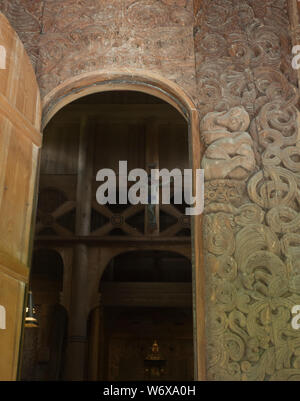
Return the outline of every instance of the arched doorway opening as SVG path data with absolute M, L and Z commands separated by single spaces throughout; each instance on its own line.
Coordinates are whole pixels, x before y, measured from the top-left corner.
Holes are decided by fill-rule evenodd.
M 89 346 L 88 379 L 93 380 L 107 380 L 112 381 L 121 380 L 194 380 L 193 326 L 192 305 L 192 270 L 190 260 L 185 256 L 169 251 L 159 251 L 155 250 L 135 251 L 119 254 L 110 261 L 101 279 L 99 288 L 100 294 L 100 303 L 91 313 L 89 323 Z M 160 358 L 157 363 L 162 366 L 151 366 L 151 359 L 153 343 L 158 345 L 158 353 L 153 357 Z
M 177 144 L 177 156 L 181 154 L 185 145 L 187 159 L 184 167 L 197 166 L 199 154 L 196 161 L 190 151 L 190 161 L 188 157 L 189 148 L 193 147 L 188 139 L 191 126 L 198 120 L 192 118 L 187 126 L 186 121 L 188 113 L 186 108 L 184 113 L 184 118 L 172 107 L 157 97 L 146 95 L 146 91 L 134 92 L 132 86 L 130 91 L 123 90 L 119 92 L 108 92 L 96 93 L 91 97 L 80 97 L 76 91 L 77 102 L 69 103 L 51 119 L 44 132 L 44 144 L 41 161 L 41 170 L 40 189 L 54 187 L 62 193 L 68 192 L 67 200 L 62 201 L 52 213 L 44 215 L 36 221 L 39 234 L 36 238 L 36 243 L 41 245 L 45 240 L 57 245 L 57 235 L 61 237 L 68 250 L 64 250 L 65 254 L 69 253 L 68 257 L 72 266 L 72 278 L 78 274 L 77 280 L 82 283 L 82 271 L 77 272 L 77 267 L 82 264 L 82 259 L 88 259 L 82 250 L 82 246 L 87 247 L 86 241 L 89 236 L 91 229 L 94 233 L 88 241 L 94 244 L 100 239 L 101 248 L 104 259 L 112 257 L 103 244 L 114 244 L 114 250 L 123 249 L 119 242 L 122 235 L 134 237 L 138 232 L 151 235 L 151 241 L 143 245 L 150 248 L 154 242 L 162 248 L 168 239 L 158 235 L 160 230 L 150 233 L 147 227 L 147 223 L 142 227 L 143 213 L 142 209 L 139 214 L 131 210 L 129 215 L 122 216 L 123 210 L 105 210 L 96 206 L 90 208 L 91 217 L 86 226 L 88 232 L 77 230 L 78 198 L 84 191 L 78 191 L 78 186 L 87 180 L 83 173 L 80 184 L 78 178 L 79 165 L 84 166 L 87 159 L 80 159 L 79 149 L 81 141 L 80 136 L 82 131 L 95 131 L 97 115 L 101 120 L 101 127 L 102 135 L 105 130 L 105 119 L 123 124 L 127 117 L 134 117 L 136 126 L 132 131 L 127 125 L 127 136 L 136 137 L 130 145 L 124 146 L 124 135 L 117 140 L 117 133 L 112 131 L 107 135 L 102 137 L 107 149 L 108 144 L 116 146 L 122 151 L 126 148 L 134 150 L 135 146 L 144 146 L 143 152 L 137 151 L 132 167 L 142 166 L 148 156 L 153 157 L 153 153 L 159 157 L 159 141 L 164 141 L 165 150 L 171 148 L 170 143 Z M 165 234 L 178 237 L 176 246 L 180 248 L 183 237 L 187 235 L 186 219 L 179 218 L 182 213 L 177 209 L 176 214 L 159 210 L 157 216 L 164 228 Z M 199 246 L 197 246 L 194 259 L 193 279 L 194 287 L 194 333 L 195 351 L 199 346 L 198 336 L 204 342 L 204 336 L 198 321 L 202 324 L 196 313 L 197 304 L 203 295 L 198 289 L 205 284 L 199 280 L 200 271 L 194 267 L 200 264 Z M 147 144 L 147 127 L 144 131 L 144 139 L 137 133 L 141 119 L 144 126 L 153 127 L 153 112 L 155 117 L 156 109 L 164 121 L 160 123 L 160 133 L 156 134 L 157 140 L 154 146 L 150 139 Z M 77 298 L 77 307 L 74 303 L 74 288 L 67 284 L 62 297 L 70 315 L 74 315 L 71 310 L 81 310 L 81 321 L 85 318 L 85 312 L 79 304 L 81 300 Z M 76 347 L 81 342 L 81 360 L 85 358 L 86 350 L 85 335 L 73 335 L 69 333 L 72 345 Z M 57 111 L 62 107 L 57 99 L 57 104 L 52 100 L 45 109 L 45 121 L 49 121 L 49 115 L 53 116 L 53 110 Z M 195 352 L 195 365 L 198 372 L 195 377 L 200 378 L 199 372 L 205 372 L 198 367 L 203 364 L 204 354 L 199 359 L 199 352 Z M 201 240 L 197 229 L 201 221 L 198 218 L 193 221 L 192 229 L 197 233 L 193 237 L 194 243 Z M 141 246 L 140 239 L 131 237 L 131 249 L 137 249 Z M 98 160 L 105 161 L 111 161 L 109 157 L 110 153 L 104 151 Z M 174 125 L 185 125 L 185 133 L 181 137 L 178 129 L 174 129 Z M 106 98 L 111 102 L 111 110 L 105 106 L 105 100 L 96 105 L 100 98 Z M 102 142 L 94 143 L 93 149 L 105 149 Z M 170 165 L 170 152 L 165 159 L 166 167 L 174 167 Z M 67 378 L 80 377 L 81 373 L 72 373 Z M 128 104 L 130 96 L 141 98 Z M 94 165 L 88 173 L 94 175 L 96 170 Z M 76 327 L 71 317 L 69 327 Z M 91 183 L 91 192 L 95 191 L 95 184 Z M 117 112 L 119 102 L 124 108 Z M 189 248 L 191 244 L 191 235 L 189 231 Z M 82 215 L 87 215 L 86 211 L 83 207 Z M 119 98 L 114 105 L 113 97 Z M 47 181 L 43 182 L 43 176 L 47 176 Z M 115 167 L 107 164 L 101 167 Z M 171 142 L 174 137 L 179 140 Z M 173 129 L 170 130 L 170 124 L 173 125 Z M 61 145 L 55 146 L 55 141 Z M 66 104 L 66 98 L 62 101 Z M 99 139 L 96 133 L 96 141 Z M 151 138 L 151 131 L 148 137 Z M 119 99 L 123 96 L 123 101 Z M 164 212 L 167 216 L 163 217 Z M 134 107 L 138 104 L 138 108 Z M 199 306 L 203 307 L 203 303 Z

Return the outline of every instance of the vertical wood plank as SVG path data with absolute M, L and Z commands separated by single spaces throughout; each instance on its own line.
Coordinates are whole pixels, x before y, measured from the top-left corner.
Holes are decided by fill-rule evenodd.
M 0 329 L 0 380 L 15 380 L 17 376 L 22 323 L 24 308 L 24 295 L 29 273 L 28 260 L 32 213 L 38 154 L 38 150 L 41 143 L 40 127 L 41 119 L 41 105 L 39 91 L 35 75 L 28 57 L 20 40 L 4 16 L 0 12 L 0 45 L 4 47 L 6 52 L 6 58 L 5 69 L 0 69 L 0 305 L 6 309 L 6 329 Z
M 87 302 L 88 284 L 87 280 L 88 270 L 88 251 L 86 243 L 79 243 L 75 245 L 74 254 L 74 262 L 72 274 L 71 311 L 70 315 L 69 334 L 67 352 L 66 375 L 66 379 L 73 380 L 83 380 L 84 376 L 87 342 L 87 329 L 86 325 L 87 319 Z M 93 149 L 93 135 L 89 131 L 88 118 L 83 116 L 80 129 L 80 139 L 78 159 L 77 189 L 76 204 L 76 225 L 75 229 L 76 235 L 83 236 L 90 234 L 91 204 L 92 197 Z

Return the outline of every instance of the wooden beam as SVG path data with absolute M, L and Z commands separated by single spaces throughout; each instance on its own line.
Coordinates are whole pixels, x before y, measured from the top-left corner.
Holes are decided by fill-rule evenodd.
M 132 246 L 132 244 L 160 244 L 160 243 L 173 245 L 175 246 L 179 244 L 187 244 L 190 248 L 191 244 L 191 237 L 186 237 L 182 236 L 178 237 L 144 236 L 135 237 L 133 236 L 67 236 L 38 236 L 35 240 L 36 244 L 41 244 L 50 243 L 53 245 L 54 243 L 59 244 L 65 244 L 69 243 L 71 245 L 75 243 L 91 243 L 100 245 L 104 244 L 108 245 L 110 242 L 112 247 L 117 243 L 124 245 Z
M 27 266 L 18 260 L 18 259 L 4 251 L 3 252 L 0 248 L 0 272 L 14 278 L 14 279 L 22 281 L 26 283 L 28 282 L 28 278 L 29 270 Z
M 7 99 L 0 92 L 0 109 L 1 115 L 8 119 L 12 123 L 16 129 L 16 134 L 24 136 L 34 144 L 39 147 L 41 146 L 42 142 L 42 137 L 41 132 L 36 129 L 27 118 L 23 115 L 7 101 Z
M 102 282 L 101 287 L 101 298 L 104 306 L 117 306 L 140 307 L 192 307 L 192 283 L 150 282 Z
M 56 115 L 54 119 L 50 122 L 51 126 L 55 126 L 63 124 L 75 124 L 80 122 L 83 116 L 87 116 L 91 122 L 98 121 L 102 123 L 117 124 L 132 122 L 144 123 L 142 121 L 155 119 L 161 123 L 167 123 L 171 121 L 176 124 L 181 124 L 186 127 L 186 120 L 173 108 L 166 104 L 157 105 L 139 104 L 92 104 L 86 105 L 71 105 L 66 107 L 62 113 Z

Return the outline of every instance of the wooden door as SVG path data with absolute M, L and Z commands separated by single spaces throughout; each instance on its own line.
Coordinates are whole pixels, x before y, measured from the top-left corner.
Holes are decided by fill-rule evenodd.
M 29 274 L 29 262 L 31 225 L 39 148 L 41 144 L 40 124 L 41 120 L 41 110 L 39 89 L 36 81 L 35 74 L 29 59 L 19 38 L 5 17 L 0 12 L 0 307 L 0 380 L 15 380 L 17 376 L 19 350 L 22 327 L 24 307 L 24 296 Z

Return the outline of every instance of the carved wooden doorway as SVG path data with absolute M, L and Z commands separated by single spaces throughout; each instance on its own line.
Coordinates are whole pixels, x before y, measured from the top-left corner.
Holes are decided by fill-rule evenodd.
M 170 252 L 175 250 L 185 257 L 191 258 L 191 218 L 185 214 L 186 204 L 175 205 L 171 194 L 171 204 L 159 204 L 155 206 L 155 226 L 149 220 L 149 211 L 147 205 L 114 204 L 98 205 L 95 196 L 98 184 L 95 179 L 100 168 L 112 168 L 118 175 L 118 164 L 120 160 L 128 160 L 128 169 L 141 168 L 148 170 L 149 166 L 154 164 L 157 169 L 165 168 L 170 171 L 177 167 L 180 172 L 189 167 L 188 146 L 188 129 L 185 119 L 171 106 L 158 98 L 140 92 L 130 91 L 115 91 L 89 95 L 69 104 L 56 114 L 44 130 L 44 144 L 41 159 L 39 190 L 39 200 L 37 210 L 35 249 L 49 249 L 60 254 L 64 262 L 63 289 L 60 296 L 61 305 L 66 309 L 69 316 L 68 341 L 63 379 L 81 380 L 86 378 L 83 368 L 86 351 L 86 331 L 87 311 L 97 304 L 98 290 L 92 283 L 98 282 L 107 264 L 106 260 L 112 258 L 120 252 L 155 249 Z M 46 309 L 41 303 L 48 302 L 40 288 L 33 283 L 32 288 L 39 311 Z M 190 280 L 190 294 L 189 305 L 179 307 L 190 307 L 190 315 L 192 319 L 192 280 Z M 42 361 L 35 361 L 38 366 Z M 45 358 L 45 352 L 40 356 Z M 40 376 L 37 372 L 35 379 Z M 49 355 L 54 353 L 49 350 Z
M 90 94 L 111 91 L 136 91 L 152 95 L 172 105 L 186 119 L 188 126 L 188 139 L 190 168 L 194 170 L 199 169 L 202 155 L 202 148 L 200 144 L 199 114 L 195 105 L 188 95 L 176 84 L 150 71 L 132 70 L 123 70 L 106 70 L 88 73 L 77 76 L 63 83 L 47 95 L 43 103 L 43 117 L 42 126 L 45 127 L 54 115 L 66 105 L 75 100 Z M 194 342 L 195 362 L 195 380 L 206 380 L 206 352 L 205 329 L 205 281 L 202 246 L 202 215 L 192 217 L 191 225 L 192 251 L 193 291 Z
M 0 28 L 3 41 L 1 54 L 5 55 L 5 68 L 0 70 L 1 78 L 0 96 L 1 118 L 1 154 L 0 163 L 2 180 L 0 209 L 1 225 L 0 256 L 1 286 L 6 289 L 0 292 L 1 320 L 5 312 L 5 320 L 0 329 L 2 358 L 0 368 L 0 379 L 16 379 L 24 308 L 23 301 L 29 274 L 30 258 L 30 236 L 33 226 L 32 216 L 39 149 L 41 145 L 40 125 L 41 109 L 38 85 L 29 60 L 19 39 L 3 15 L 1 13 Z M 198 113 L 194 104 L 184 92 L 177 85 L 150 72 L 132 71 L 104 72 L 80 75 L 60 85 L 44 99 L 43 110 L 43 128 L 64 105 L 87 94 L 112 90 L 134 90 L 156 96 L 171 104 L 184 116 L 189 126 L 189 146 L 191 150 L 191 165 L 193 169 L 200 168 L 201 150 L 200 146 Z M 204 278 L 201 248 L 201 217 L 193 218 L 192 229 L 193 261 L 194 327 L 196 347 L 196 378 L 205 379 L 204 293 Z M 2 68 L 4 55 L 1 59 Z

